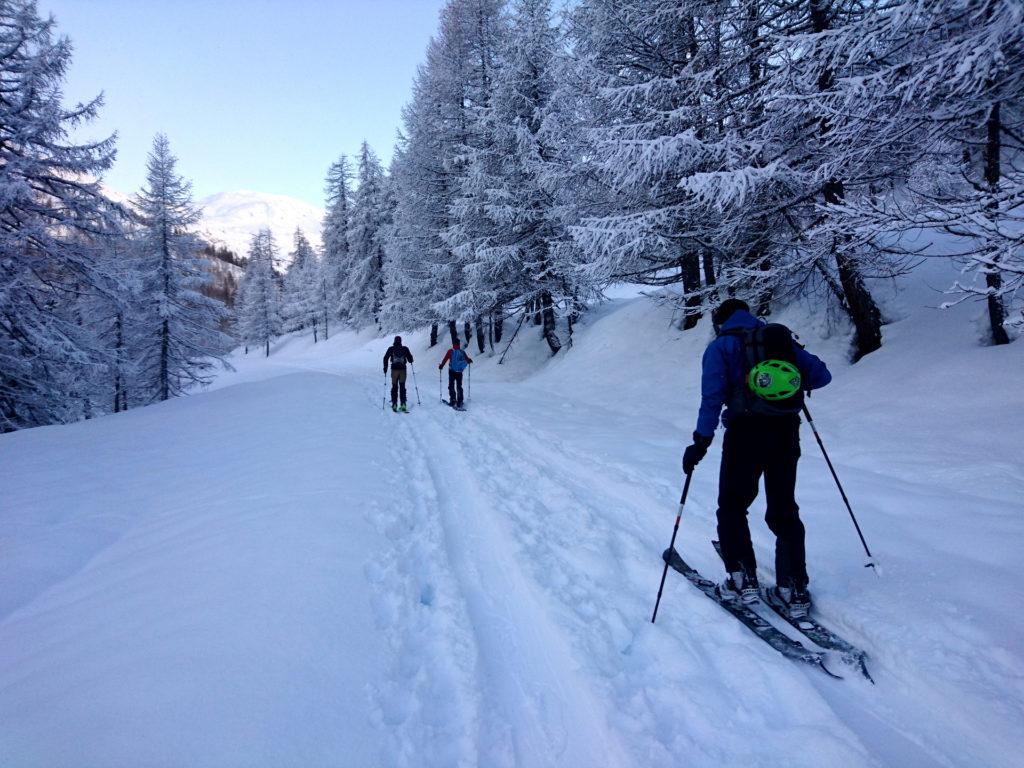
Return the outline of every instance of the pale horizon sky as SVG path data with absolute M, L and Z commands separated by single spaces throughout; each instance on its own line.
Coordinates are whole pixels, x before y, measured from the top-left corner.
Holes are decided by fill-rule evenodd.
M 195 198 L 244 189 L 291 196 L 322 207 L 323 183 L 328 167 L 341 153 L 355 155 L 364 137 L 387 165 L 391 156 L 403 106 L 409 98 L 416 68 L 423 60 L 444 0 L 97 0 L 38 0 L 40 15 L 55 15 L 59 34 L 69 36 L 75 49 L 64 92 L 68 104 L 105 94 L 99 119 L 80 132 L 80 137 L 96 139 L 117 131 L 118 160 L 104 181 L 126 195 L 136 192 L 144 181 L 146 156 L 158 131 L 167 134 L 181 174 L 193 182 Z

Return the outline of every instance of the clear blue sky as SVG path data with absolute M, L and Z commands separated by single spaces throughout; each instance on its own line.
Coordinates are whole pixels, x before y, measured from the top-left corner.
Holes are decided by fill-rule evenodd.
M 82 134 L 92 138 L 118 131 L 118 161 L 105 180 L 126 194 L 136 191 L 143 181 L 145 159 L 156 131 L 167 133 L 182 174 L 193 181 L 196 198 L 224 191 L 246 189 L 290 195 L 321 206 L 323 182 L 329 164 L 341 153 L 355 154 L 364 137 L 387 164 L 391 155 L 402 106 L 408 100 L 416 67 L 422 61 L 444 0 L 38 0 L 40 15 L 54 14 L 60 31 L 74 43 L 74 57 L 65 92 L 69 103 L 105 93 L 101 118 Z

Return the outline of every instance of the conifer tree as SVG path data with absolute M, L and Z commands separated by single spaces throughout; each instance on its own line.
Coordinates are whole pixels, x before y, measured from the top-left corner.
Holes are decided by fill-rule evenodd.
M 53 19 L 40 19 L 34 1 L 7 0 L 0 4 L 0 190 L 4 201 L 0 215 L 0 432 L 73 418 L 67 409 L 67 384 L 84 366 L 105 366 L 108 353 L 78 303 L 85 295 L 100 294 L 115 303 L 120 288 L 113 265 L 106 260 L 109 250 L 95 247 L 92 234 L 105 228 L 104 199 L 97 184 L 87 179 L 96 178 L 113 162 L 113 139 L 83 145 L 68 140 L 71 130 L 94 119 L 101 104 L 99 99 L 66 110 L 62 104 L 61 91 L 71 57 L 71 42 L 56 35 Z
M 358 186 L 355 193 L 348 235 L 349 254 L 351 266 L 347 275 L 343 303 L 347 315 L 353 327 L 358 328 L 379 323 L 384 295 L 385 267 L 385 240 L 390 212 L 389 187 L 380 161 L 365 140 L 361 147 L 358 165 Z
M 326 180 L 326 211 L 322 230 L 321 301 L 324 305 L 325 338 L 327 334 L 329 320 L 333 318 L 345 318 L 346 309 L 342 301 L 348 275 L 352 267 L 348 241 L 352 203 L 352 194 L 350 186 L 353 175 L 350 162 L 346 155 L 342 155 L 330 167 Z
M 291 260 L 286 270 L 283 280 L 282 313 L 284 331 L 292 331 L 310 329 L 317 342 L 317 294 L 319 286 L 319 268 L 315 252 L 301 228 L 297 228 L 294 234 L 294 245 L 290 256 Z
M 562 345 L 556 330 L 555 304 L 570 308 L 573 295 L 572 259 L 573 243 L 560 216 L 557 186 L 553 186 L 550 170 L 560 159 L 558 149 L 545 132 L 544 122 L 556 87 L 555 73 L 561 42 L 551 18 L 550 0 L 518 0 L 514 5 L 509 31 L 501 53 L 501 67 L 496 71 L 494 91 L 480 115 L 476 131 L 482 138 L 470 154 L 471 162 L 462 186 L 463 194 L 453 208 L 457 224 L 446 234 L 463 260 L 463 290 L 450 299 L 448 313 L 479 317 L 481 313 L 500 311 L 511 302 L 534 303 L 540 308 L 544 335 L 553 355 Z
M 270 356 L 270 342 L 281 332 L 280 302 L 280 285 L 273 266 L 279 254 L 276 242 L 270 229 L 266 227 L 253 236 L 248 254 L 249 259 L 236 304 L 238 334 L 247 346 L 262 346 L 266 356 Z
M 208 383 L 215 362 L 223 360 L 228 347 L 228 339 L 218 328 L 226 313 L 221 303 L 200 293 L 200 289 L 211 280 L 206 260 L 201 254 L 202 244 L 192 231 L 202 214 L 192 204 L 191 185 L 175 172 L 177 160 L 171 152 L 166 136 L 158 133 L 148 158 L 146 184 L 134 201 L 139 223 L 135 262 L 143 298 L 133 324 L 139 349 L 137 395 L 145 403 L 182 395 L 191 385 Z

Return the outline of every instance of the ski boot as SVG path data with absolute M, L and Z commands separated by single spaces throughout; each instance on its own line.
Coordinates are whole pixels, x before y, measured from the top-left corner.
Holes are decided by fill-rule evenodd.
M 398 411 L 402 413 L 408 413 L 407 405 L 403 403 L 399 406 Z
M 749 576 L 743 571 L 731 572 L 728 578 L 717 588 L 720 599 L 729 601 L 739 599 L 746 604 L 751 604 L 759 601 L 759 585 L 756 576 Z
M 806 587 L 795 587 L 776 586 L 770 589 L 770 599 L 775 603 L 792 619 L 801 619 L 808 616 L 811 606 L 811 596 Z
M 393 412 L 397 413 L 398 411 L 398 407 L 396 403 L 392 403 L 391 406 Z

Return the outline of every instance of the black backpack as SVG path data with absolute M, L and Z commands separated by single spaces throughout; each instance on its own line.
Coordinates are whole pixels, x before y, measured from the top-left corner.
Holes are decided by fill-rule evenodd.
M 391 363 L 393 368 L 405 369 L 407 361 L 404 349 L 404 347 L 392 347 Z
M 740 339 L 742 347 L 744 377 L 742 382 L 732 387 L 727 400 L 727 406 L 733 416 L 748 414 L 775 416 L 787 416 L 800 413 L 804 404 L 804 393 L 802 388 L 793 395 L 782 400 L 769 401 L 758 396 L 746 383 L 751 370 L 759 363 L 769 360 L 781 360 L 797 366 L 796 349 L 798 345 L 790 329 L 781 324 L 772 323 L 757 328 L 747 329 L 732 329 L 721 332 L 722 336 L 734 336 Z

